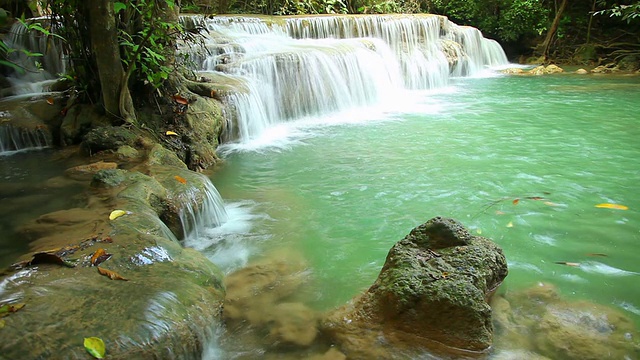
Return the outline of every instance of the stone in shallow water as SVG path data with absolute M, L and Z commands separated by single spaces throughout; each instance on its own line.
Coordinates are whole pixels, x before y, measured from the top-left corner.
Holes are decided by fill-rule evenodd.
M 349 304 L 330 313 L 323 322 L 322 330 L 339 344 L 347 356 L 358 358 L 392 357 L 390 352 L 414 351 L 420 347 L 439 352 L 457 352 L 461 354 L 488 350 L 492 341 L 491 309 L 486 300 L 507 275 L 506 260 L 500 248 L 488 239 L 472 235 L 456 220 L 437 217 L 414 229 L 391 249 L 376 282 L 363 294 Z

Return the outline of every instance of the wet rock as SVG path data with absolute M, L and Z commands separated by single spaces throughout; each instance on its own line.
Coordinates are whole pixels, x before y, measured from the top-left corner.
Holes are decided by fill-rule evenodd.
M 543 75 L 560 73 L 564 72 L 564 70 L 556 65 L 550 64 L 552 65 L 544 66 L 539 66 L 529 71 L 528 73 L 532 75 Z
M 106 150 L 116 150 L 120 147 L 126 145 L 132 146 L 136 143 L 138 136 L 130 130 L 125 127 L 119 126 L 102 126 L 104 127 L 95 128 L 88 132 L 83 138 L 81 146 L 84 151 L 90 154 L 94 154 Z
M 117 169 L 118 164 L 113 162 L 108 162 L 100 161 L 94 163 L 83 165 L 76 166 L 65 171 L 65 175 L 71 179 L 80 180 L 87 180 L 92 178 L 94 174 L 98 173 L 101 170 L 113 169 Z
M 562 299 L 554 287 L 547 284 L 540 284 L 533 288 L 504 296 L 496 296 L 492 303 L 495 315 L 496 333 L 502 348 L 498 353 L 532 352 L 551 359 L 565 359 L 569 360 L 586 359 L 634 359 L 640 357 L 640 337 L 634 323 L 616 310 L 600 305 L 584 301 L 571 302 Z
M 150 150 L 146 161 L 146 165 L 149 166 L 159 165 L 162 166 L 171 166 L 186 169 L 187 167 L 184 162 L 181 161 L 175 153 L 169 150 L 158 144 L 155 144 Z
M 609 64 L 598 66 L 590 71 L 593 73 L 600 74 L 606 74 L 610 73 L 619 72 L 620 70 L 617 65 L 616 63 L 609 63 Z
M 578 74 L 585 75 L 583 74 L 587 74 L 590 73 L 586 70 L 581 68 L 581 69 L 576 70 L 575 73 Z
M 363 357 L 384 357 L 385 346 L 379 344 L 390 343 L 389 348 L 417 348 L 421 347 L 440 352 L 437 344 L 442 344 L 450 350 L 454 348 L 472 351 L 486 351 L 492 343 L 491 309 L 486 300 L 507 275 L 507 264 L 501 249 L 488 239 L 471 235 L 458 221 L 437 217 L 414 229 L 402 240 L 393 246 L 376 281 L 365 293 L 348 304 L 330 313 L 323 322 L 322 330 L 338 343 L 348 356 Z
M 99 170 L 93 177 L 91 184 L 92 187 L 114 187 L 118 186 L 124 182 L 126 178 L 126 170 L 115 169 L 107 169 Z
M 100 115 L 94 106 L 81 104 L 72 106 L 68 109 L 62 121 L 60 128 L 61 143 L 65 145 L 77 144 L 80 143 L 84 136 L 94 127 L 107 126 L 110 122 L 102 115 Z
M 526 72 L 521 68 L 510 68 L 500 71 L 505 74 L 509 74 L 516 75 L 523 74 Z
M 318 332 L 317 325 L 317 317 L 314 311 L 301 303 L 280 303 L 274 307 L 273 312 L 269 314 L 271 318 L 268 322 L 269 332 L 269 336 L 272 342 L 281 346 L 289 347 L 290 346 L 297 346 L 302 347 L 311 345 L 316 338 Z
M 124 160 L 128 159 L 130 160 L 138 158 L 140 156 L 140 152 L 136 149 L 128 145 L 124 145 L 124 146 L 119 147 L 116 152 L 118 158 Z

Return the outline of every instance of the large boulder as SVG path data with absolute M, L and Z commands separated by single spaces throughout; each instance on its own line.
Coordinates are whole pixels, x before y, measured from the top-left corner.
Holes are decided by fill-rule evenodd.
M 421 348 L 436 352 L 450 352 L 454 349 L 474 352 L 487 350 L 492 344 L 491 308 L 486 301 L 507 275 L 507 264 L 501 249 L 489 239 L 471 235 L 464 226 L 452 219 L 437 217 L 415 228 L 403 239 L 393 246 L 375 283 L 363 294 L 347 305 L 332 312 L 323 320 L 322 330 L 338 344 L 348 357 L 359 358 L 392 358 L 390 351 L 407 350 Z

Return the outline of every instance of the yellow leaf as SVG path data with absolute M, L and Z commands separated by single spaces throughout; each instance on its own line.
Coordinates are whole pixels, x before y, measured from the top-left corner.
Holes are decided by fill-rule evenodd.
M 91 263 L 93 266 L 97 266 L 111 257 L 113 255 L 106 253 L 106 251 L 102 248 L 97 249 L 91 258 Z
M 628 207 L 623 205 L 618 204 L 606 203 L 601 203 L 603 204 L 598 204 L 594 206 L 597 208 L 615 209 L 620 210 L 628 210 Z
M 510 222 L 506 225 L 508 228 L 512 228 L 514 226 L 512 222 Z
M 188 181 L 184 178 L 180 176 L 177 175 L 173 177 L 179 182 L 183 184 L 186 184 L 187 182 Z
M 544 204 L 548 206 L 557 206 L 557 204 L 549 201 L 545 201 Z
M 49 105 L 53 105 L 54 103 L 54 98 L 52 97 L 47 98 L 46 100 Z
M 113 280 L 119 280 L 128 281 L 128 280 L 117 273 L 113 271 L 97 267 L 98 271 L 100 274 L 108 277 Z
M 100 359 L 104 358 L 106 350 L 105 345 L 102 339 L 95 337 L 91 337 L 87 338 L 84 338 L 84 346 L 88 353 L 92 355 L 95 358 Z
M 126 213 L 126 211 L 120 210 L 114 210 L 110 213 L 109 218 L 110 220 L 114 220 L 121 216 L 125 215 Z
M 480 229 L 476 229 L 476 233 L 480 235 L 482 234 L 482 230 Z
M 170 136 L 177 136 L 178 134 L 176 132 L 172 131 L 166 131 L 165 135 Z

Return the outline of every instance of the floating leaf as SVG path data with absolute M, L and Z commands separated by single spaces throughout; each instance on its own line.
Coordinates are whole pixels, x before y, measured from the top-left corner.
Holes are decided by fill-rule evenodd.
M 576 267 L 580 266 L 580 263 L 572 262 L 565 262 L 561 261 L 559 262 L 555 262 L 555 264 L 559 264 L 564 265 Z
M 526 199 L 535 200 L 544 200 L 544 198 L 542 197 L 536 196 L 532 196 L 530 197 L 526 197 Z
M 177 136 L 178 134 L 176 132 L 172 131 L 166 131 L 165 135 L 170 136 Z
M 480 235 L 482 234 L 482 230 L 480 229 L 476 229 L 476 233 Z
M 174 95 L 173 98 L 178 104 L 184 105 L 188 105 L 189 103 L 189 101 L 185 98 L 179 95 Z
M 517 205 L 518 204 L 520 199 L 518 198 L 517 198 L 512 201 L 513 205 Z
M 183 184 L 186 184 L 187 182 L 188 181 L 184 178 L 180 176 L 177 176 L 177 175 L 173 177 L 179 182 Z
M 55 254 L 46 252 L 40 252 L 34 254 L 32 259 L 29 261 L 28 265 L 45 264 L 53 264 L 60 265 L 72 268 L 75 267 L 75 264 L 65 260 L 61 257 Z
M 102 248 L 97 249 L 91 258 L 91 263 L 93 266 L 97 266 L 103 262 L 109 259 L 112 255 L 112 254 L 105 253 L 107 252 Z
M 544 204 L 548 206 L 558 206 L 557 204 L 549 201 L 545 201 Z
M 52 97 L 47 98 L 46 100 L 49 105 L 53 105 L 54 103 L 54 98 Z
M 594 206 L 597 208 L 615 209 L 620 210 L 628 210 L 628 207 L 624 205 L 608 203 L 601 203 L 603 204 L 598 204 Z
M 504 215 L 505 213 L 503 211 L 497 210 L 496 213 L 496 215 Z
M 121 216 L 125 215 L 126 213 L 126 211 L 120 210 L 114 210 L 110 213 L 109 218 L 110 220 L 114 220 Z
M 602 253 L 589 253 L 587 254 L 586 255 L 586 256 L 597 257 L 606 257 L 609 255 Z
M 506 226 L 506 227 L 511 228 L 514 226 L 512 222 L 509 222 Z
M 88 353 L 92 355 L 95 358 L 100 359 L 104 358 L 106 350 L 105 344 L 102 339 L 95 337 L 91 337 L 87 338 L 84 338 L 84 346 Z
M 113 271 L 97 267 L 98 271 L 100 274 L 108 277 L 113 280 L 119 280 L 128 281 L 128 280 L 117 273 Z

